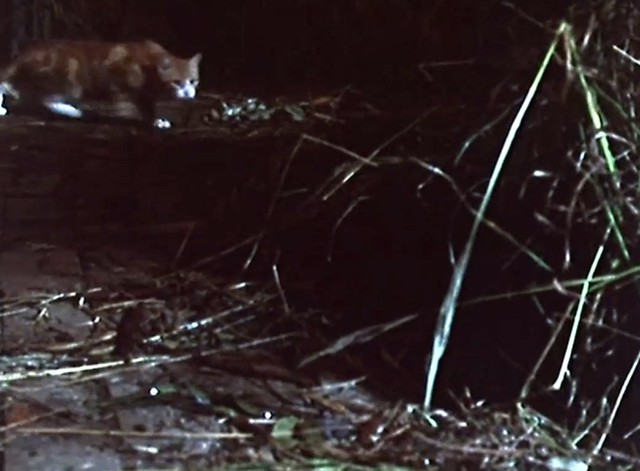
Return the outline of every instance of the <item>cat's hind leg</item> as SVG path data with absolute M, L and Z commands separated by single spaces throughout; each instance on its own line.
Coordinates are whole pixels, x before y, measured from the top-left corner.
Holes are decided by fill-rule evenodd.
M 43 105 L 47 108 L 52 112 L 56 114 L 71 118 L 80 118 L 83 116 L 83 112 L 78 108 L 68 103 L 58 100 L 54 98 L 48 98 L 43 101 Z
M 4 107 L 4 103 L 5 95 L 9 94 L 13 95 L 12 91 L 8 85 L 4 83 L 0 83 L 0 116 L 5 116 L 8 112 L 7 108 Z

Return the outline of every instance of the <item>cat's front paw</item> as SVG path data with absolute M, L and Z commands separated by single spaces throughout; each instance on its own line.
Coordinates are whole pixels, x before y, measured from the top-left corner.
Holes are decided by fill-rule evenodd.
M 161 118 L 158 118 L 154 120 L 154 127 L 160 129 L 169 129 L 172 127 L 172 123 L 169 121 L 165 119 Z

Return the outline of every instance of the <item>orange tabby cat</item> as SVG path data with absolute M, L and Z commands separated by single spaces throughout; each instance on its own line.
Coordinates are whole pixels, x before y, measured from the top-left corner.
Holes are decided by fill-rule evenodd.
M 51 40 L 34 44 L 25 51 L 11 64 L 0 72 L 0 115 L 6 115 L 7 109 L 2 106 L 5 94 L 9 94 L 20 102 L 42 105 L 54 113 L 73 118 L 83 117 L 82 104 L 91 101 L 105 101 L 116 106 L 116 114 L 120 117 L 141 119 L 158 127 L 170 127 L 170 122 L 156 117 L 156 102 L 163 98 L 191 99 L 195 97 L 199 79 L 200 53 L 187 60 L 173 56 L 157 43 L 149 40 L 137 42 L 115 43 L 95 41 Z

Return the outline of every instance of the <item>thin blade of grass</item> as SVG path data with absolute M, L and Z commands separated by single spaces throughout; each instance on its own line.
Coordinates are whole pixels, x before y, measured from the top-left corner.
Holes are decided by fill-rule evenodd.
M 472 226 L 467 242 L 459 260 L 455 265 L 449 289 L 441 306 L 434 335 L 433 347 L 431 353 L 426 378 L 423 406 L 425 410 L 430 410 L 434 386 L 439 364 L 448 342 L 458 299 L 477 233 L 488 207 L 492 194 L 516 135 L 522 123 L 525 114 L 531 104 L 558 44 L 560 38 L 569 26 L 563 22 L 557 29 L 556 34 L 530 87 L 510 127 L 493 170 L 479 209 Z

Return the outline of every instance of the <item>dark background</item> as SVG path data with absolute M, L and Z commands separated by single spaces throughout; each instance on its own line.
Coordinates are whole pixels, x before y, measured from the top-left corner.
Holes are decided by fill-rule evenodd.
M 541 28 L 517 13 L 519 3 L 526 7 L 526 14 L 540 21 L 555 17 L 564 9 L 561 1 L 542 6 L 520 1 L 505 3 L 495 0 L 480 2 L 461 0 L 451 2 L 407 0 L 394 2 L 379 0 L 226 0 L 220 1 L 184 0 L 106 0 L 98 2 L 85 0 L 5 0 L 2 4 L 2 17 L 6 19 L 1 37 L 4 44 L 18 43 L 15 49 L 21 49 L 29 38 L 63 37 L 114 40 L 154 39 L 178 55 L 192 55 L 199 50 L 204 54 L 203 69 L 204 87 L 262 91 L 289 92 L 301 82 L 327 86 L 342 86 L 351 81 L 379 86 L 392 85 L 397 89 L 412 87 L 422 78 L 417 74 L 418 63 L 429 61 L 464 61 L 497 62 L 509 56 L 513 41 L 531 34 L 539 37 Z M 6 60 L 12 48 L 6 47 L 2 58 Z

